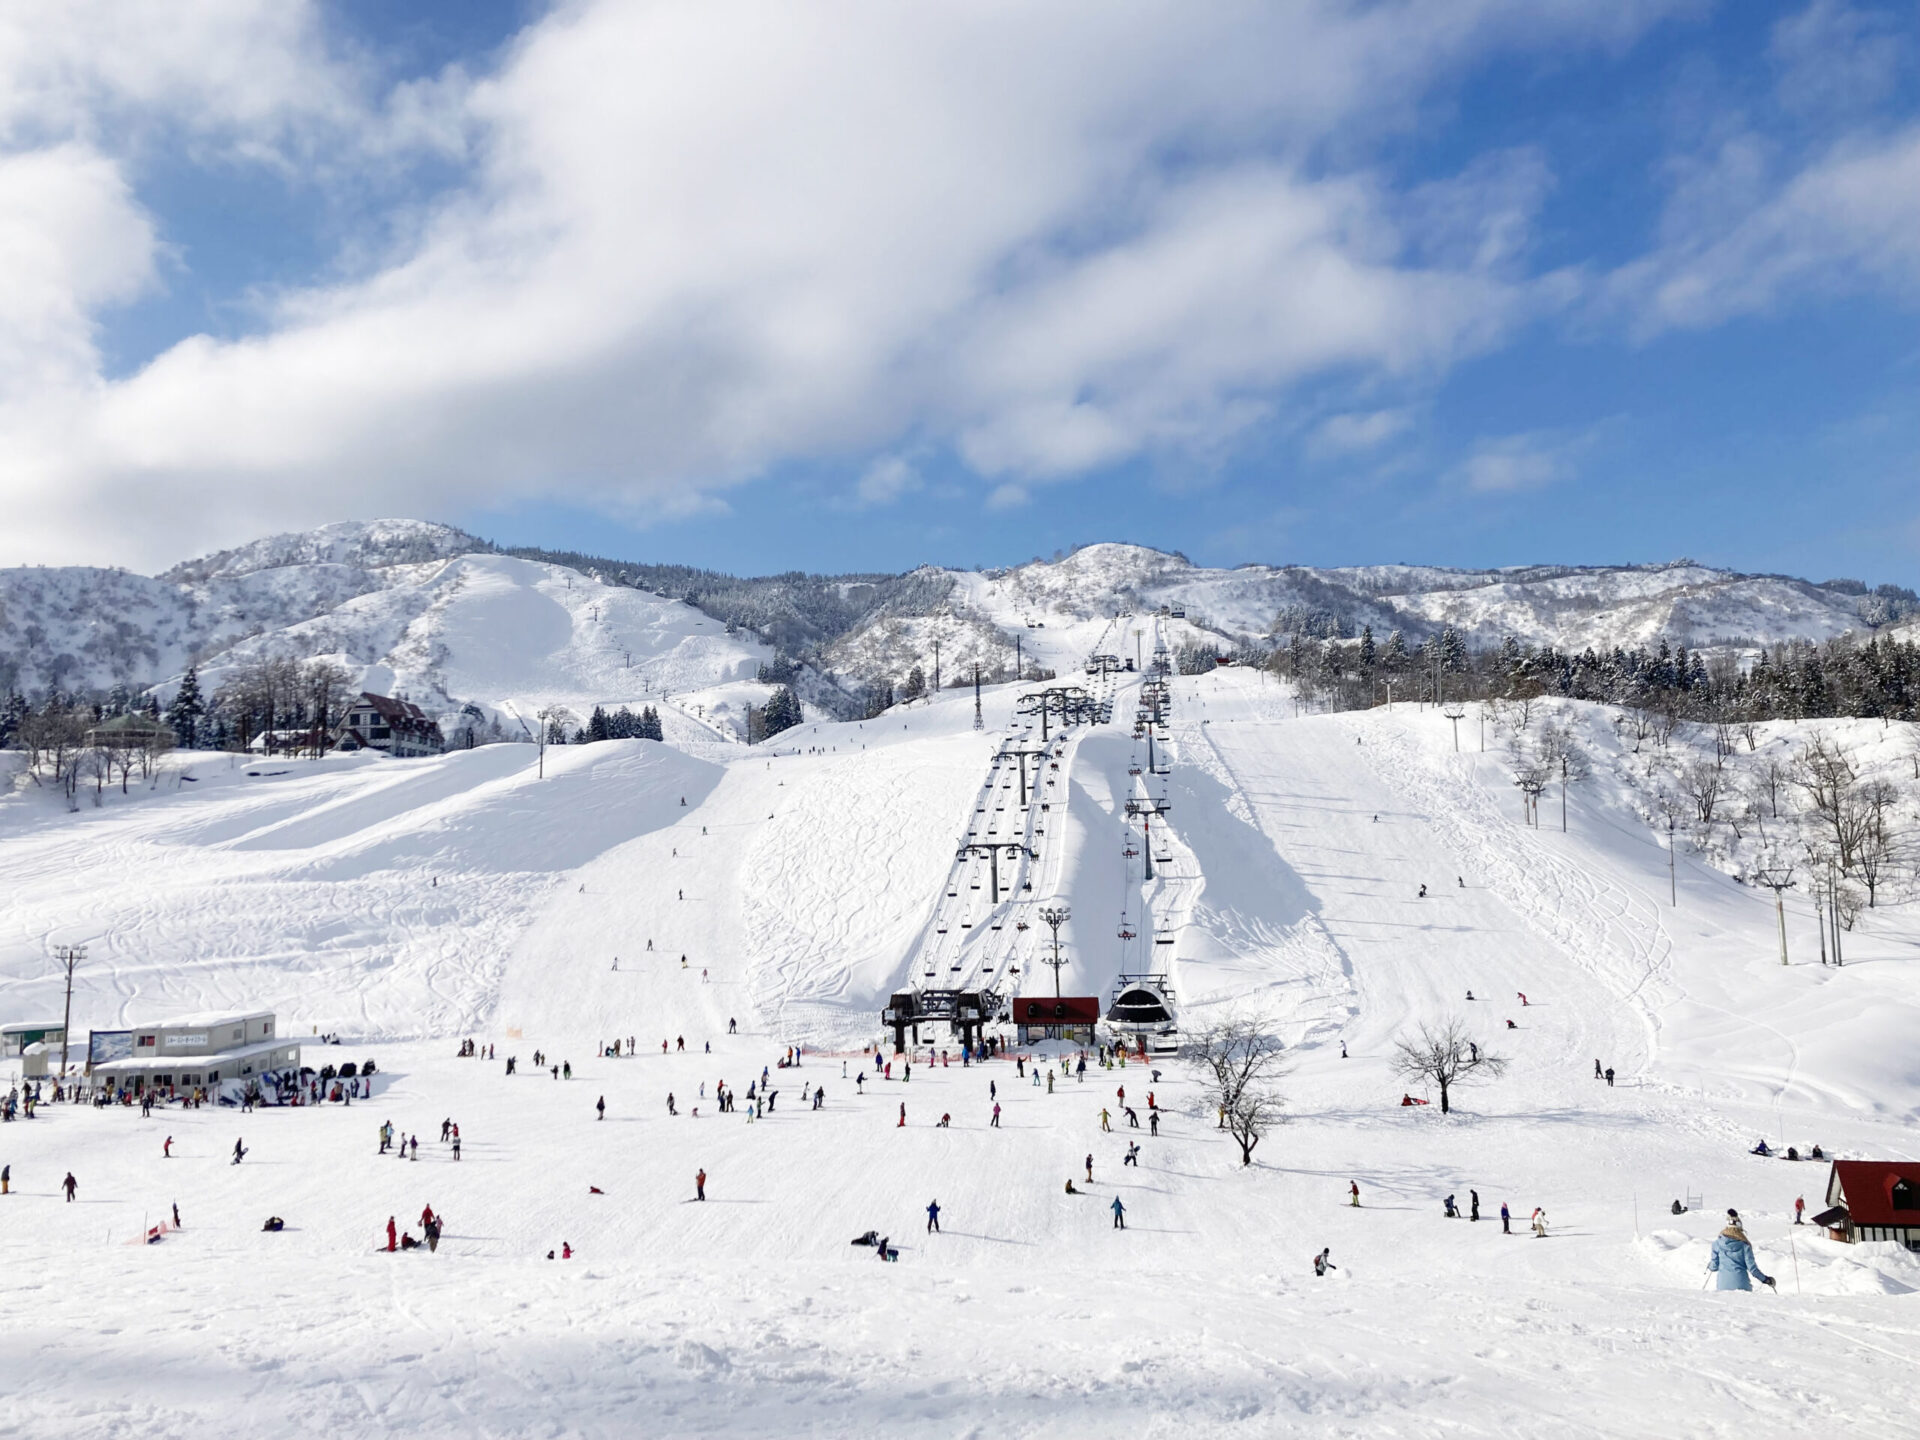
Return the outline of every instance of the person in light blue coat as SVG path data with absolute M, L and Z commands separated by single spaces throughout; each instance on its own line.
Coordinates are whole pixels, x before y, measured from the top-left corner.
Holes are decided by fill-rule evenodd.
M 1757 1264 L 1752 1246 L 1745 1234 L 1736 1211 L 1729 1209 L 1728 1223 L 1713 1243 L 1707 1267 L 1708 1271 L 1717 1276 L 1716 1289 L 1751 1291 L 1750 1279 L 1756 1279 L 1770 1287 L 1775 1287 L 1775 1281 L 1761 1271 Z

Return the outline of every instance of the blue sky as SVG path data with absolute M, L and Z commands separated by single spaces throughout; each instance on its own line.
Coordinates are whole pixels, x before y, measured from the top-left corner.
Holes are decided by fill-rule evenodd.
M 1693 558 L 1743 569 L 1920 581 L 1920 19 L 1912 6 L 1480 0 L 1190 7 L 641 3 L 212 3 L 195 7 L 80 0 L 55 17 L 13 16 L 0 104 L 0 247 L 17 279 L 1 300 L 0 484 L 17 492 L 1 560 L 155 564 L 273 530 L 388 513 L 447 519 L 494 538 L 751 572 L 1009 563 L 1100 538 L 1178 548 L 1200 562 L 1513 564 Z

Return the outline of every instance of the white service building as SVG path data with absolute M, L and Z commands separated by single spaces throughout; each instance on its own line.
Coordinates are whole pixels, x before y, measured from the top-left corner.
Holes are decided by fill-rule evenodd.
M 300 1044 L 279 1034 L 275 1013 L 269 1011 L 182 1016 L 163 1023 L 133 1027 L 130 1055 L 96 1063 L 91 1071 L 96 1083 L 127 1084 L 134 1089 L 212 1087 L 224 1082 L 244 1080 L 265 1072 L 299 1067 Z

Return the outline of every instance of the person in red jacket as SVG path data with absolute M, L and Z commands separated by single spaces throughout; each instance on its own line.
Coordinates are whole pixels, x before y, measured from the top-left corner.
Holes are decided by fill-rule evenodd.
M 390 1216 L 386 1224 L 387 1244 L 386 1249 L 390 1252 L 394 1252 L 397 1248 L 397 1229 L 394 1216 Z

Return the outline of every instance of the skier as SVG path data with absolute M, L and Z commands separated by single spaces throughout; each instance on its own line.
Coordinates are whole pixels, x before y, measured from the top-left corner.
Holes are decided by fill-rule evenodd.
M 1350 1183 L 1350 1204 L 1352 1208 L 1360 1208 L 1360 1190 L 1356 1181 Z
M 670 1117 L 677 1116 L 675 1096 L 669 1091 L 666 1102 Z
M 65 1191 L 67 1203 L 72 1203 L 75 1197 L 78 1183 L 73 1174 L 69 1171 L 62 1182 L 62 1186 Z
M 1444 1201 L 1444 1213 L 1446 1218 L 1460 1218 L 1455 1202 L 1454 1194 L 1449 1194 Z
M 1085 1169 L 1087 1182 L 1091 1183 L 1093 1179 L 1093 1156 L 1090 1151 L 1085 1158 Z
M 598 1098 L 596 1103 L 597 1119 L 603 1122 L 606 1108 L 604 1094 Z
M 1776 1290 L 1776 1281 L 1759 1270 L 1751 1244 L 1744 1232 L 1737 1210 L 1728 1209 L 1728 1225 L 1715 1238 L 1706 1269 L 1718 1277 L 1715 1289 L 1751 1291 L 1750 1277 Z
M 696 1199 L 703 1202 L 705 1198 L 705 1185 L 707 1177 L 704 1168 L 700 1168 L 696 1175 Z
M 940 1207 L 936 1199 L 925 1208 L 928 1217 L 927 1226 L 928 1233 L 938 1233 L 940 1229 L 939 1221 Z
M 1609 1088 L 1614 1087 L 1615 1072 L 1612 1067 L 1608 1067 L 1604 1073 L 1605 1081 Z
M 234 1149 L 232 1163 L 237 1166 L 242 1160 L 247 1152 L 245 1149 L 241 1140 L 237 1138 Z
M 1341 1059 L 1348 1058 L 1347 1043 L 1343 1039 L 1340 1043 L 1341 1049 Z
M 1510 1212 L 1508 1204 L 1503 1201 L 1500 1208 L 1500 1214 L 1503 1234 L 1510 1234 Z
M 1480 1218 L 1479 1213 L 1480 1201 L 1476 1190 L 1470 1190 L 1470 1211 L 1469 1220 L 1476 1222 Z
M 1529 1003 L 1527 998 L 1524 992 L 1517 992 L 1520 1001 L 1523 1007 L 1526 1007 Z
M 1314 1257 L 1313 1268 L 1316 1276 L 1323 1277 L 1327 1272 L 1337 1268 L 1330 1259 L 1330 1246 Z
M 1150 1113 L 1149 1120 L 1149 1126 L 1150 1134 L 1157 1137 L 1160 1120 L 1159 1112 L 1156 1110 Z
M 1000 1128 L 1001 1112 L 1001 1107 L 997 1100 L 993 1106 L 990 1128 Z
M 165 1140 L 163 1144 L 163 1158 L 170 1158 L 173 1140 L 170 1134 Z
M 1418 898 L 1426 898 L 1427 894 L 1427 886 L 1423 883 L 1419 889 Z
M 1797 1197 L 1794 1203 L 1794 1222 L 1796 1226 L 1804 1224 L 1803 1217 L 1805 1206 L 1804 1197 Z
M 1594 1078 L 1599 1079 L 1603 1078 L 1604 1074 L 1600 1060 L 1597 1057 L 1594 1062 Z
M 1125 1220 L 1125 1208 L 1120 1198 L 1116 1195 L 1113 1200 L 1110 1207 L 1114 1217 L 1113 1228 L 1125 1230 Z
M 904 1128 L 906 1121 L 906 1108 L 903 1101 L 899 1108 L 899 1115 L 896 1128 Z
M 1464 888 L 1464 880 L 1463 876 L 1457 876 L 1457 880 L 1459 888 Z

